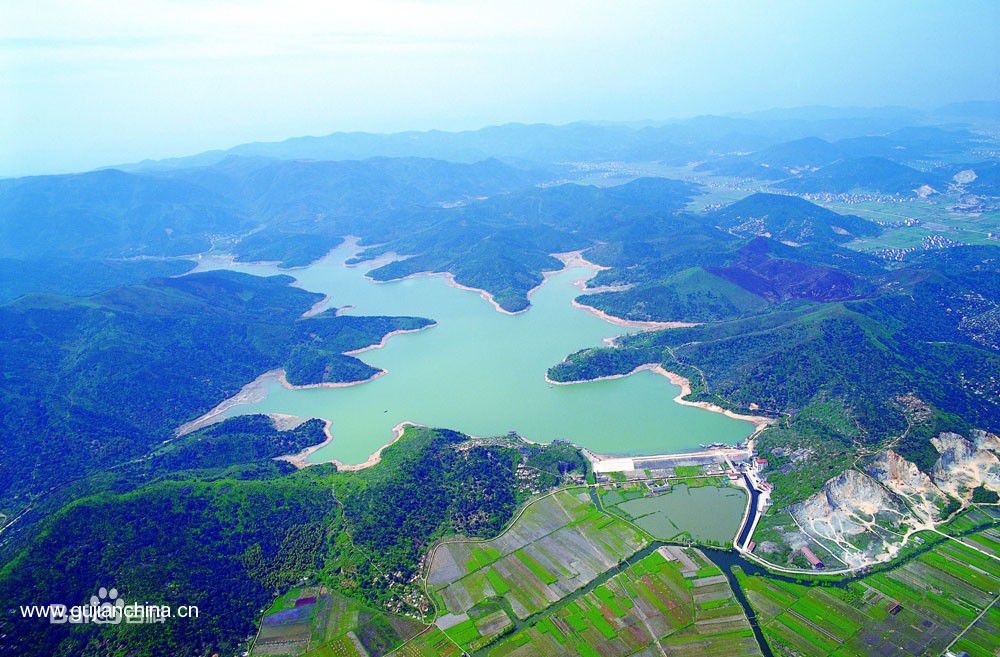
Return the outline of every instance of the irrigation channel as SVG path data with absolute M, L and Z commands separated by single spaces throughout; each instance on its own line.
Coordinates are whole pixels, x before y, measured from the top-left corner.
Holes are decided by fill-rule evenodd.
M 742 548 L 746 546 L 755 523 L 756 516 L 758 512 L 759 491 L 755 488 L 748 475 L 744 472 L 743 477 L 750 497 L 747 515 L 737 540 L 737 545 Z

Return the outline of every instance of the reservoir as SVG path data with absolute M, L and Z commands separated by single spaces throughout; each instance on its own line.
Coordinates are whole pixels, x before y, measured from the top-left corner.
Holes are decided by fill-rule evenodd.
M 568 440 L 604 455 L 633 455 L 665 453 L 696 449 L 703 443 L 737 442 L 752 433 L 751 423 L 673 401 L 680 388 L 656 373 L 642 370 L 624 378 L 555 386 L 545 381 L 546 370 L 571 353 L 630 331 L 571 304 L 581 292 L 579 285 L 595 273 L 589 266 L 571 267 L 551 275 L 531 296 L 531 308 L 517 315 L 502 314 L 476 292 L 453 287 L 442 277 L 420 276 L 387 283 L 377 283 L 366 277 L 372 262 L 349 268 L 343 263 L 359 249 L 349 241 L 309 267 L 285 271 L 268 263 L 238 264 L 204 261 L 198 269 L 225 268 L 261 276 L 287 274 L 295 277 L 302 288 L 328 295 L 331 306 L 354 315 L 406 315 L 430 318 L 438 324 L 423 331 L 391 336 L 382 347 L 360 353 L 357 357 L 388 374 L 360 384 L 341 388 L 286 389 L 277 381 L 266 382 L 264 399 L 231 407 L 225 414 L 276 413 L 330 420 L 333 440 L 308 458 L 316 463 L 335 459 L 345 464 L 361 463 L 393 438 L 393 427 L 402 422 L 449 428 L 479 437 L 515 432 L 532 441 Z

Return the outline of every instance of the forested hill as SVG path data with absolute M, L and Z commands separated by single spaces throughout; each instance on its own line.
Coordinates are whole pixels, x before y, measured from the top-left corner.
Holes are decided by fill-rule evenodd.
M 290 276 L 263 278 L 228 272 L 208 272 L 178 278 L 156 279 L 85 298 L 34 295 L 0 307 L 0 379 L 0 398 L 0 509 L 14 513 L 35 495 L 73 479 L 145 454 L 151 447 L 170 437 L 177 426 L 206 412 L 267 370 L 285 368 L 292 383 L 364 380 L 376 370 L 343 352 L 374 344 L 392 330 L 420 328 L 431 322 L 421 318 L 336 316 L 332 310 L 304 320 L 300 316 L 322 296 L 289 286 Z
M 490 292 L 500 306 L 509 311 L 520 311 L 528 307 L 527 293 L 543 280 L 542 271 L 560 269 L 562 264 L 549 254 L 582 249 L 632 228 L 649 217 L 672 218 L 699 192 L 696 186 L 669 179 L 641 178 L 617 187 L 602 187 L 567 184 L 540 189 L 527 189 L 469 203 L 460 207 L 434 210 L 419 209 L 405 215 L 396 215 L 399 237 L 359 254 L 359 262 L 387 252 L 410 254 L 414 257 L 388 264 L 372 271 L 371 276 L 379 280 L 388 280 L 423 271 L 451 272 L 458 282 Z
M 747 412 L 763 412 L 787 419 L 793 431 L 798 430 L 798 448 L 822 449 L 839 444 L 843 453 L 852 453 L 856 444 L 872 450 L 898 439 L 895 450 L 928 472 L 938 456 L 928 440 L 942 430 L 968 431 L 971 427 L 1000 432 L 1000 408 L 997 383 L 1000 379 L 1000 304 L 1000 247 L 960 247 L 912 257 L 906 267 L 885 273 L 884 283 L 876 288 L 874 279 L 864 300 L 785 303 L 750 316 L 688 328 L 646 333 L 619 339 L 616 347 L 589 349 L 572 355 L 548 372 L 555 381 L 571 381 L 627 372 L 644 363 L 658 363 L 691 379 L 695 398 Z M 830 408 L 820 430 L 806 422 L 804 410 L 818 406 Z M 799 476 L 816 478 L 798 494 L 810 493 L 835 473 L 825 469 Z M 924 409 L 919 424 L 911 413 L 915 403 Z M 765 451 L 773 434 L 767 432 L 760 439 Z M 845 456 L 839 467 L 846 468 L 851 461 Z
M 756 193 L 712 213 L 708 217 L 719 226 L 738 234 L 762 235 L 797 244 L 812 243 L 843 243 L 861 237 L 877 235 L 882 231 L 877 224 L 853 215 L 842 215 L 799 198 L 772 194 Z
M 585 257 L 607 268 L 590 281 L 592 286 L 618 286 L 624 289 L 580 296 L 580 302 L 619 317 L 643 321 L 715 321 L 761 314 L 791 300 L 827 302 L 859 298 L 872 294 L 886 274 L 884 263 L 873 257 L 837 246 L 842 240 L 840 233 L 862 235 L 878 232 L 878 226 L 860 218 L 839 214 L 804 200 L 787 195 L 757 194 L 705 215 L 642 216 L 614 230 L 607 230 L 602 241 L 584 252 Z
M 18 275 L 0 283 L 0 300 L 32 292 L 89 294 L 163 273 L 177 273 L 190 266 L 171 258 L 205 252 L 215 244 L 245 259 L 278 260 L 289 266 L 306 264 L 324 255 L 348 234 L 362 235 L 374 243 L 394 237 L 395 214 L 409 207 L 434 207 L 530 186 L 550 175 L 542 171 L 513 167 L 494 160 L 463 164 L 417 158 L 376 158 L 363 161 L 284 161 L 233 156 L 208 167 L 199 167 L 160 174 L 129 173 L 111 169 L 85 173 L 0 180 L 0 274 L 16 271 Z M 82 277 L 53 275 L 72 269 L 81 272 Z
M 875 157 L 866 157 L 839 161 L 830 165 L 805 174 L 801 178 L 786 180 L 779 185 L 785 189 L 798 192 L 813 192 L 846 193 L 856 189 L 906 196 L 915 194 L 917 190 L 925 186 L 940 190 L 946 181 L 936 173 L 921 171 L 885 158 Z

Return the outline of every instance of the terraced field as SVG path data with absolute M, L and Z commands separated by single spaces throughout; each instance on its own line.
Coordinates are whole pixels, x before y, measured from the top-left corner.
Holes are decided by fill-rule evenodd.
M 614 576 L 593 589 L 535 617 L 521 629 L 495 645 L 487 654 L 501 657 L 538 657 L 550 655 L 581 655 L 589 657 L 623 657 L 627 655 L 729 655 L 735 657 L 760 654 L 747 621 L 720 570 L 710 564 L 698 550 L 670 547 L 657 550 L 630 566 L 618 569 Z
M 530 505 L 506 532 L 489 541 L 456 541 L 440 545 L 433 555 L 427 581 L 429 589 L 445 615 L 438 619 L 437 625 L 464 648 L 476 649 L 507 629 L 517 620 L 526 619 L 571 594 L 638 551 L 647 542 L 641 533 L 620 519 L 600 512 L 591 502 L 586 491 L 562 491 L 541 499 Z
M 1000 609 L 997 602 L 1000 589 L 1000 537 L 995 527 L 961 539 L 949 539 L 895 569 L 874 574 L 842 586 L 809 587 L 762 577 L 740 575 L 740 582 L 757 614 L 766 638 L 777 655 L 788 655 L 845 657 L 849 655 L 888 657 L 939 655 L 950 646 L 954 652 L 964 651 L 975 657 L 994 657 L 1000 647 Z

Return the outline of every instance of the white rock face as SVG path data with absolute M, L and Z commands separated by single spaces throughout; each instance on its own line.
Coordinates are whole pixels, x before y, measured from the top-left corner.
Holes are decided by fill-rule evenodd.
M 897 538 L 915 523 L 915 519 L 904 506 L 895 499 L 878 482 L 856 470 L 850 469 L 827 482 L 821 490 L 803 502 L 789 507 L 789 511 L 802 529 L 814 538 L 822 540 L 825 546 L 834 550 L 840 560 L 851 566 L 858 566 L 889 558 L 898 551 L 902 541 L 887 542 L 884 536 Z M 893 525 L 891 532 L 880 531 L 879 523 Z M 861 534 L 868 534 L 863 540 Z
M 887 450 L 877 456 L 867 469 L 868 474 L 896 494 L 905 497 L 909 503 L 913 512 L 924 522 L 937 520 L 941 509 L 948 501 L 946 495 L 933 483 L 928 475 L 920 471 L 914 463 L 908 461 L 892 450 Z
M 958 434 L 945 432 L 930 440 L 940 456 L 932 471 L 932 479 L 939 489 L 961 499 L 969 499 L 972 489 L 981 486 L 993 491 L 1000 492 L 1000 438 L 988 432 L 977 430 L 973 432 L 971 441 Z
M 879 453 L 862 472 L 852 468 L 826 482 L 821 490 L 807 499 L 788 508 L 799 529 L 782 536 L 785 543 L 794 550 L 819 544 L 848 566 L 863 566 L 895 557 L 912 531 L 931 527 L 942 519 L 941 512 L 953 497 L 968 502 L 974 489 L 980 486 L 1000 493 L 1000 436 L 977 429 L 967 438 L 955 433 L 944 432 L 930 440 L 940 455 L 929 476 L 892 449 Z M 841 563 L 827 563 L 828 569 L 843 567 Z
M 974 170 L 970 169 L 966 169 L 957 173 L 953 177 L 954 181 L 959 184 L 966 184 L 973 181 L 978 177 Z

